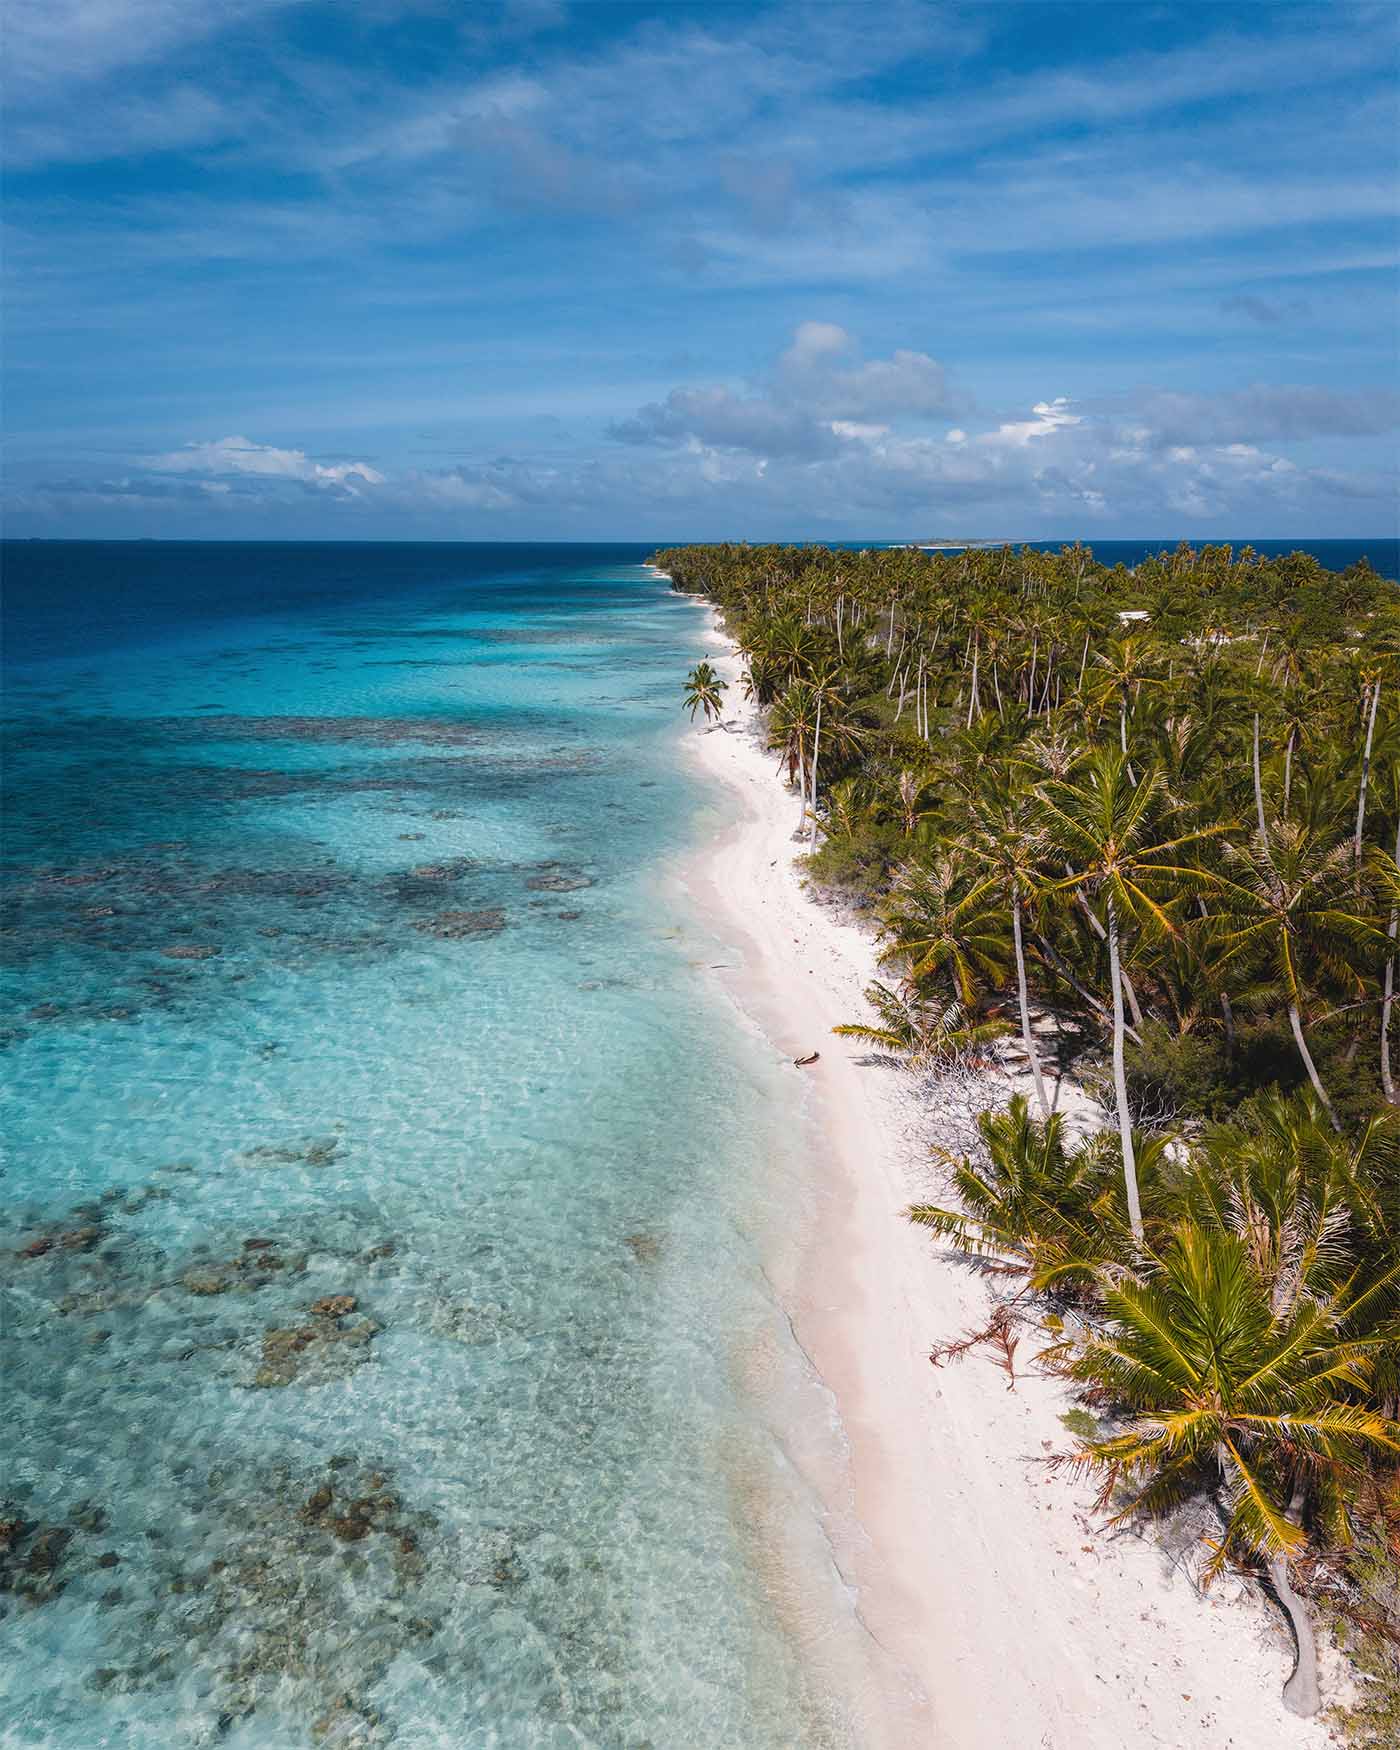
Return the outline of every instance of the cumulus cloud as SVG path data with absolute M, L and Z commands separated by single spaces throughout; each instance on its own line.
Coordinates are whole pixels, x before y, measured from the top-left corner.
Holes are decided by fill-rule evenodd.
M 799 325 L 768 378 L 746 395 L 725 387 L 679 388 L 610 428 L 610 436 L 627 444 L 696 445 L 748 451 L 759 455 L 813 458 L 835 455 L 843 443 L 882 435 L 888 421 L 945 411 L 951 400 L 943 366 L 927 354 L 901 349 L 887 359 L 861 360 L 855 341 L 842 326 L 810 320 Z
M 1392 396 L 1267 383 L 1211 396 L 1152 388 L 1094 401 L 1054 393 L 981 415 L 966 397 L 951 424 L 952 395 L 944 370 L 930 354 L 903 350 L 869 360 L 843 326 L 812 320 L 795 329 L 766 372 L 747 386 L 678 387 L 611 426 L 612 446 L 485 456 L 437 471 L 380 470 L 366 462 L 229 436 L 146 456 L 121 479 L 51 483 L 37 490 L 47 501 L 179 507 L 239 505 L 272 519 L 311 497 L 338 500 L 362 528 L 371 514 L 388 520 L 384 531 L 559 533 L 776 531 L 844 535 L 856 530 L 918 533 L 937 526 L 1010 539 L 1104 526 L 1151 528 L 1176 523 L 1187 533 L 1277 528 L 1286 515 L 1294 526 L 1340 499 L 1386 503 L 1394 488 L 1383 476 L 1312 466 L 1307 450 L 1288 447 L 1321 436 L 1383 430 L 1400 418 Z
M 1069 411 L 1070 403 L 1068 397 L 1060 396 L 1051 401 L 1037 402 L 1032 409 L 1033 417 L 1029 420 L 1007 422 L 978 437 L 977 442 L 987 446 L 1009 445 L 1024 446 L 1035 440 L 1081 424 L 1081 417 Z
M 703 389 L 675 389 L 662 402 L 645 405 L 630 419 L 618 422 L 610 428 L 610 436 L 627 444 L 698 445 L 751 451 L 759 454 L 811 457 L 832 453 L 840 440 L 829 424 L 824 425 L 801 409 L 781 405 L 766 395 L 740 396 L 723 387 Z
M 211 441 L 190 443 L 180 449 L 143 458 L 142 466 L 157 474 L 195 473 L 216 476 L 250 476 L 301 483 L 310 487 L 357 497 L 364 486 L 383 486 L 386 477 L 362 461 L 319 463 L 303 451 L 256 443 L 238 435 Z
M 611 428 L 614 439 L 668 453 L 654 468 L 674 494 L 685 481 L 699 501 L 725 499 L 749 516 L 756 505 L 811 516 L 815 527 L 835 518 L 858 524 L 874 512 L 917 520 L 965 509 L 1009 519 L 1002 532 L 1013 536 L 1041 517 L 1150 519 L 1168 512 L 1204 519 L 1229 515 L 1270 525 L 1278 508 L 1303 505 L 1311 494 L 1334 496 L 1346 480 L 1360 497 L 1384 492 L 1383 483 L 1315 470 L 1280 452 L 1276 445 L 1315 436 L 1380 431 L 1397 418 L 1392 396 L 1267 384 L 1211 397 L 1147 388 L 1111 401 L 1086 402 L 1061 394 L 1033 401 L 1028 410 L 978 422 L 945 423 L 954 399 L 943 367 L 928 354 L 897 350 L 889 358 L 864 360 L 850 333 L 834 323 L 810 321 L 799 326 L 769 372 L 744 394 L 727 387 L 679 388 Z

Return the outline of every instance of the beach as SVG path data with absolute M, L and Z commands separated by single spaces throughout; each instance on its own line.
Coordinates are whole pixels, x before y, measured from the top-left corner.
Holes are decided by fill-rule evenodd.
M 1286 1625 L 1254 1587 L 1226 1575 L 1201 1598 L 1177 1554 L 1135 1532 L 1105 1533 L 1088 1488 L 1043 1462 L 1073 1445 L 1060 1418 L 1073 1403 L 1062 1385 L 1035 1372 L 1033 1338 L 1016 1353 L 1014 1381 L 987 1349 L 935 1369 L 928 1350 L 985 1323 L 988 1296 L 973 1272 L 900 1216 L 909 1201 L 932 1188 L 927 1145 L 940 1139 L 939 1115 L 911 1101 L 909 1076 L 872 1058 L 861 1042 L 832 1037 L 835 1024 L 866 1018 L 861 991 L 877 971 L 874 938 L 807 892 L 796 858 L 799 804 L 763 746 L 755 708 L 743 699 L 740 658 L 710 608 L 707 656 L 729 684 L 722 727 L 698 727 L 685 738 L 691 759 L 731 797 L 734 821 L 684 872 L 688 891 L 712 931 L 733 946 L 718 977 L 742 1017 L 791 1060 L 818 1051 L 820 1060 L 801 1069 L 810 1134 L 808 1215 L 774 1259 L 773 1282 L 800 1345 L 833 1398 L 845 1439 L 842 1464 L 808 1455 L 801 1429 L 791 1431 L 792 1455 L 824 1502 L 827 1536 L 873 1646 L 866 1742 L 978 1750 L 1220 1746 L 1249 1750 L 1318 1746 L 1330 1741 L 1325 1725 L 1288 1715 L 1279 1696 L 1294 1659 Z M 1086 1096 L 1067 1086 L 1057 1097 L 1085 1118 Z

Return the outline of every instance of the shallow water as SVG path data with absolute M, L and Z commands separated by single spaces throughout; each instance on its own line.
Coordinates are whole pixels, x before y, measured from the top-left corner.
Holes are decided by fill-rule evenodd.
M 797 1183 L 791 1085 L 767 1047 L 738 1028 L 706 976 L 723 953 L 677 905 L 668 874 L 722 813 L 678 758 L 678 677 L 702 652 L 699 615 L 641 567 L 641 550 L 45 547 L 9 548 L 5 1160 L 0 1217 L 7 1435 L 0 1550 L 0 1704 L 6 1745 L 103 1746 L 791 1746 L 840 1742 L 839 1710 L 794 1651 L 755 1526 L 786 1525 L 817 1590 L 828 1581 L 817 1515 L 786 1463 L 772 1408 L 744 1386 L 761 1351 L 790 1396 L 802 1374 L 760 1263 Z

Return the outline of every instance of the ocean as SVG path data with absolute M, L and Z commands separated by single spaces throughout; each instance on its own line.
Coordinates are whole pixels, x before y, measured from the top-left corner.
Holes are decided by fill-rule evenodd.
M 729 816 L 680 756 L 680 679 L 703 651 L 701 614 L 643 566 L 646 548 L 16 543 L 6 547 L 5 1156 L 0 1216 L 6 1462 L 0 1482 L 0 1738 L 46 1750 L 335 1747 L 792 1747 L 843 1742 L 839 1702 L 821 1694 L 784 1621 L 761 1525 L 794 1526 L 814 1586 L 829 1582 L 819 1516 L 786 1458 L 775 1398 L 829 1416 L 767 1285 L 767 1238 L 793 1219 L 802 1131 L 790 1069 L 736 1019 L 709 972 L 725 956 L 677 899 L 677 869 Z

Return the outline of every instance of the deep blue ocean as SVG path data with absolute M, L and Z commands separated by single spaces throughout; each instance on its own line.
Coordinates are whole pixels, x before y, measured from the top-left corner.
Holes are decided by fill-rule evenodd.
M 850 1741 L 782 1622 L 759 1524 L 793 1527 L 818 1587 L 834 1584 L 815 1509 L 786 1460 L 772 1397 L 811 1385 L 763 1272 L 765 1235 L 791 1221 L 800 1127 L 790 1071 L 738 1024 L 708 970 L 725 956 L 678 900 L 677 865 L 729 816 L 680 757 L 680 678 L 703 651 L 700 612 L 642 566 L 646 548 L 21 544 L 6 549 L 5 1099 L 0 1264 L 6 1355 L 0 1549 L 0 1740 L 55 1750 L 297 1747 L 806 1746 Z M 773 1392 L 754 1394 L 754 1354 Z

